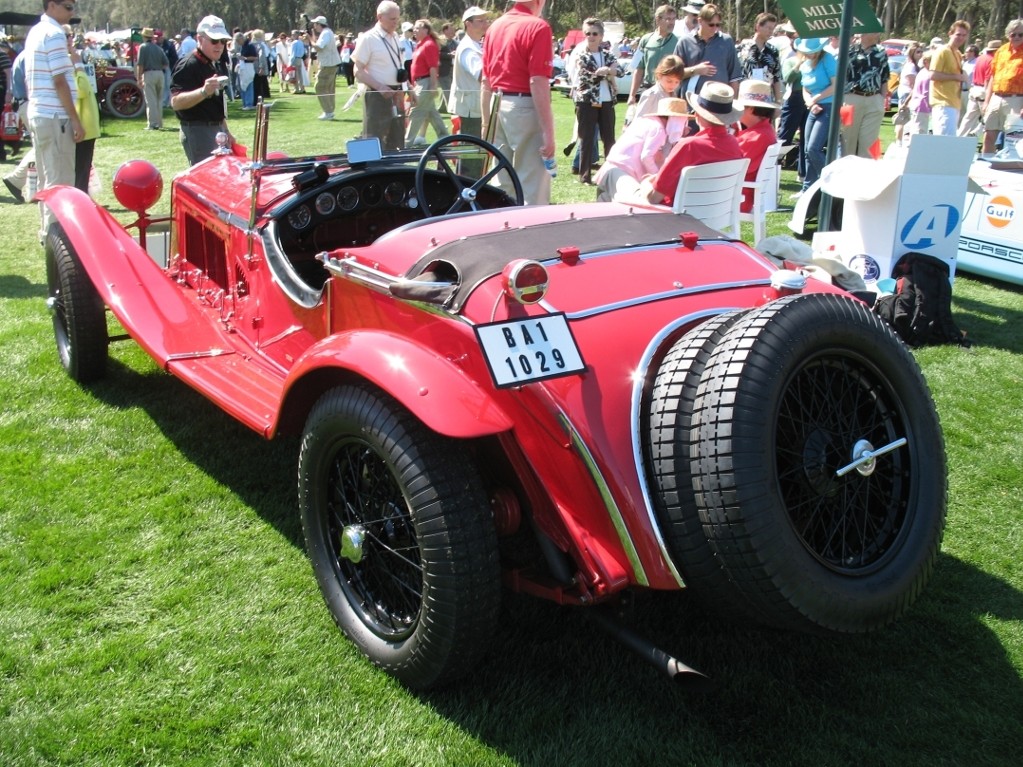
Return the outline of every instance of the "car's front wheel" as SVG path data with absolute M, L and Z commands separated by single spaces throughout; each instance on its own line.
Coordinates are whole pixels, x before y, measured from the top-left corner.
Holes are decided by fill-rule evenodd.
M 464 447 L 430 431 L 387 395 L 364 386 L 342 386 L 324 393 L 307 420 L 299 461 L 299 499 L 307 547 L 322 594 L 338 626 L 370 660 L 410 686 L 421 689 L 441 685 L 462 676 L 479 661 L 495 629 L 500 601 L 500 580 L 496 534 L 487 498 Z
M 87 383 L 103 377 L 106 371 L 109 343 L 104 304 L 60 225 L 52 224 L 47 234 L 46 245 L 46 260 L 48 291 L 47 305 L 51 314 L 58 354 L 61 364 L 72 379 L 79 383 Z

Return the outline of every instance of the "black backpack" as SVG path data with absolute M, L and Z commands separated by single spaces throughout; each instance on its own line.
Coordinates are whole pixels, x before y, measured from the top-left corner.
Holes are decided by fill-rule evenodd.
M 896 293 L 879 298 L 874 306 L 874 310 L 887 321 L 904 341 L 911 346 L 946 344 L 971 345 L 964 334 L 953 321 L 951 310 L 951 289 L 948 266 L 944 261 L 922 253 L 909 253 L 900 260 L 893 273 L 897 281 Z

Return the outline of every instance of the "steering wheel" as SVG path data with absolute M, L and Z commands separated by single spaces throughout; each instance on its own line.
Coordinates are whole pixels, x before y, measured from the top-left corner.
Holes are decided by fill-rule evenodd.
M 476 201 L 479 191 L 502 171 L 506 170 L 514 188 L 514 203 L 519 206 L 524 205 L 524 197 L 520 180 L 511 163 L 496 147 L 481 139 L 466 134 L 453 134 L 438 139 L 425 150 L 419 162 L 415 177 L 415 187 L 421 210 L 425 217 L 456 213 L 464 209 L 481 210 Z M 487 153 L 485 165 L 492 166 L 487 173 L 468 186 L 463 183 L 463 178 L 457 174 L 441 150 L 450 144 L 475 145 Z M 431 161 L 435 161 L 439 169 L 443 170 L 455 193 L 455 202 L 445 211 L 436 211 L 431 209 L 425 193 L 425 180 L 427 167 Z

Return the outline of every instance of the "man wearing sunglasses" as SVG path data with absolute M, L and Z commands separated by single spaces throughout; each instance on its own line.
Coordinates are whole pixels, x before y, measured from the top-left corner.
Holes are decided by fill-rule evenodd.
M 220 62 L 226 43 L 231 37 L 221 19 L 211 15 L 203 18 L 198 25 L 196 35 L 197 48 L 179 60 L 172 75 L 171 94 L 171 105 L 180 121 L 180 139 L 189 163 L 193 165 L 207 158 L 217 146 L 216 137 L 219 132 L 227 133 L 229 145 L 235 143 L 226 123 L 226 108 L 222 91 L 228 74 Z
M 994 153 L 998 133 L 1004 130 L 1008 131 L 1013 124 L 1023 120 L 1023 19 L 1016 18 L 1008 23 L 1004 34 L 1010 41 L 997 49 L 991 63 L 991 75 L 986 87 L 986 96 L 983 109 L 985 133 L 983 143 L 983 152 L 988 155 Z
M 75 69 L 69 53 L 66 34 L 62 25 L 71 22 L 76 5 L 68 0 L 43 0 L 43 14 L 26 36 L 25 47 L 26 82 L 28 97 L 28 120 L 32 131 L 39 191 L 58 185 L 73 185 L 75 181 L 75 144 L 84 137 L 84 130 L 76 110 L 77 93 Z M 41 205 L 41 222 L 40 241 L 45 235 L 53 216 L 46 205 Z
M 674 54 L 681 58 L 685 64 L 681 89 L 684 93 L 698 92 L 704 83 L 710 81 L 722 82 L 731 86 L 734 95 L 743 76 L 734 41 L 731 36 L 721 31 L 722 22 L 720 12 L 714 4 L 706 4 L 699 12 L 699 30 L 695 34 L 681 36 Z

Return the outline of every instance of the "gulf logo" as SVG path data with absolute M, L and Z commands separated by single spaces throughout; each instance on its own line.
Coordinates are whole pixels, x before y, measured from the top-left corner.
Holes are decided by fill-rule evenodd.
M 984 211 L 987 220 L 990 225 L 997 228 L 1001 228 L 1010 224 L 1014 216 L 1015 211 L 1011 199 L 1005 196 L 997 196 L 990 199 L 985 206 Z

